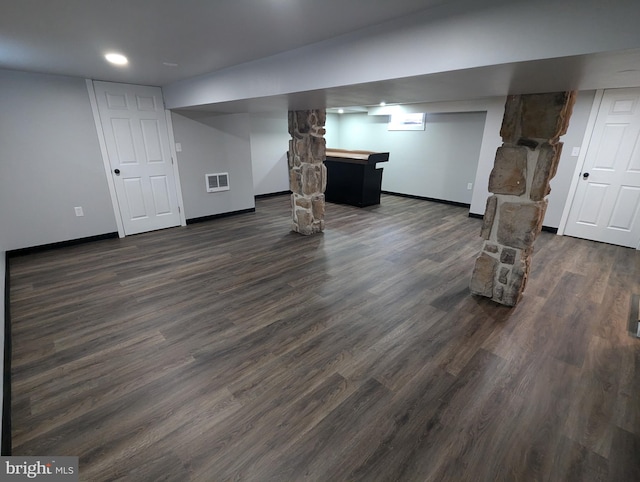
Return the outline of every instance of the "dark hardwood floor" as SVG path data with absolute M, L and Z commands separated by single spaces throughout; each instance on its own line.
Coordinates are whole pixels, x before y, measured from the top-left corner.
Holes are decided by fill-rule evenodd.
M 626 333 L 632 296 L 640 292 L 640 253 L 634 250 L 544 233 L 539 237 L 525 297 L 514 310 L 468 294 L 468 281 L 480 246 L 480 220 L 468 218 L 466 208 L 384 195 L 381 205 L 363 209 L 327 204 L 326 233 L 306 238 L 290 232 L 289 196 L 257 200 L 256 212 L 122 239 L 105 240 L 11 259 L 13 454 L 18 455 L 79 455 L 81 480 L 184 481 L 342 481 L 640 481 L 640 341 Z

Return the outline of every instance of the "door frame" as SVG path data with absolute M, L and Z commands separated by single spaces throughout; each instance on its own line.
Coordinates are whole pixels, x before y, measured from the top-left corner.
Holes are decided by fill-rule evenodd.
M 124 225 L 122 219 L 114 182 L 111 174 L 111 170 L 102 123 L 99 114 L 97 100 L 92 79 L 85 79 L 97 134 L 106 177 L 117 227 L 119 238 L 125 237 Z M 170 152 L 174 177 L 181 226 L 186 226 L 186 220 L 183 206 L 184 206 L 178 167 L 178 162 L 170 110 L 165 109 L 165 116 L 167 124 Z

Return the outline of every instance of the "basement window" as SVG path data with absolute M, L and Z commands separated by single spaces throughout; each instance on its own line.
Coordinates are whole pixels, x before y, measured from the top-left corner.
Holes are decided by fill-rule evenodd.
M 425 113 L 394 113 L 389 116 L 388 131 L 419 130 L 425 130 Z

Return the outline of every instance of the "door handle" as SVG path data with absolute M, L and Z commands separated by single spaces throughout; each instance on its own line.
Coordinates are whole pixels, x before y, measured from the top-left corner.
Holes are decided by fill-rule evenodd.
M 118 169 L 114 169 L 114 171 L 113 171 L 116 175 L 120 175 L 120 170 Z
M 587 179 L 589 177 L 589 173 L 588 172 L 584 172 L 586 173 L 583 173 L 583 179 Z

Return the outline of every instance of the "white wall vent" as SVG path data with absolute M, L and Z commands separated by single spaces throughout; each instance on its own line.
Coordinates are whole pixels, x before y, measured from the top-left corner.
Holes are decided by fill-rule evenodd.
M 230 190 L 229 183 L 228 173 L 216 173 L 212 174 L 205 174 L 206 182 L 206 192 L 216 192 Z

